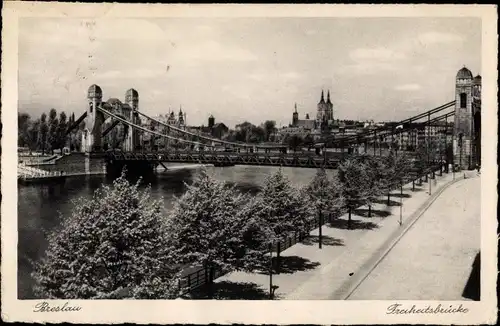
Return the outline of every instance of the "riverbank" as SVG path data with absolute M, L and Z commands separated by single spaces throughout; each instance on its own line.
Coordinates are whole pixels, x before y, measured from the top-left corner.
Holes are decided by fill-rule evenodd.
M 454 179 L 453 174 L 449 173 L 430 180 L 430 194 L 429 183 L 424 183 L 420 186 L 416 185 L 414 191 L 411 183 L 404 186 L 402 195 L 396 190 L 391 195 L 392 199 L 387 206 L 387 196 L 382 196 L 372 207 L 372 217 L 368 217 L 368 207 L 359 207 L 352 216 L 352 229 L 347 228 L 347 214 L 322 227 L 323 249 L 318 249 L 319 229 L 312 230 L 309 237 L 285 250 L 281 254 L 281 262 L 279 271 L 274 271 L 272 280 L 274 285 L 278 287 L 275 293 L 277 299 L 305 300 L 332 299 L 342 300 L 346 298 L 378 261 L 391 247 L 396 239 L 419 218 L 422 213 Z M 267 299 L 269 295 L 269 284 L 270 280 L 268 272 L 234 272 L 218 278 L 212 288 L 211 295 L 202 290 L 192 294 L 193 298 L 208 299 Z M 457 174 L 456 179 L 464 176 Z

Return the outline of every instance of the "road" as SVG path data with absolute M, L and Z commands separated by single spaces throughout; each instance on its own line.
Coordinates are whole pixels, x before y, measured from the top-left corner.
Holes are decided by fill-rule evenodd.
M 480 249 L 480 177 L 475 177 L 457 182 L 444 191 L 440 196 L 418 220 L 350 296 L 349 300 L 466 300 L 471 298 L 463 298 L 464 290 L 471 274 L 474 261 Z

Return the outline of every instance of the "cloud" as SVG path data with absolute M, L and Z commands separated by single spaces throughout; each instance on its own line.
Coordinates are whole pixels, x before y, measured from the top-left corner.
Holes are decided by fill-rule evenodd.
M 338 69 L 338 73 L 343 74 L 369 75 L 377 74 L 381 72 L 396 71 L 399 69 L 391 62 L 372 62 L 368 61 L 366 62 L 360 62 L 352 64 L 345 65 Z
M 373 60 L 382 61 L 397 60 L 405 58 L 405 54 L 401 52 L 395 51 L 388 48 L 382 47 L 375 48 L 359 48 L 355 50 L 350 52 L 350 56 L 352 60 L 358 61 Z
M 236 46 L 228 45 L 212 40 L 209 40 L 195 44 L 189 44 L 183 47 L 179 45 L 177 55 L 182 57 L 185 60 L 210 61 L 239 61 L 243 62 L 250 61 L 254 61 L 258 59 L 253 53 L 245 49 Z
M 416 91 L 421 89 L 421 86 L 418 84 L 412 83 L 414 84 L 407 84 L 396 86 L 394 89 L 398 91 Z
M 440 44 L 459 43 L 463 41 L 463 38 L 459 35 L 450 33 L 434 32 L 427 32 L 421 34 L 417 36 L 417 40 L 419 44 L 425 45 Z

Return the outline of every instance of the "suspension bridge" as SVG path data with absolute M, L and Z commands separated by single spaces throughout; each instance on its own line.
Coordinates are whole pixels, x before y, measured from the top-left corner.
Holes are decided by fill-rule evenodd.
M 120 171 L 126 165 L 129 169 L 150 170 L 166 162 L 212 164 L 217 166 L 236 165 L 259 165 L 316 168 L 336 168 L 343 158 L 352 153 L 366 153 L 372 155 L 384 155 L 393 150 L 416 153 L 418 148 L 423 146 L 427 148 L 427 161 L 445 160 L 463 168 L 471 168 L 480 163 L 481 76 L 473 77 L 471 71 L 464 67 L 456 74 L 455 99 L 437 107 L 400 121 L 387 124 L 383 126 L 361 131 L 351 136 L 335 135 L 328 150 L 324 147 L 312 152 L 306 151 L 290 151 L 285 145 L 254 144 L 239 142 L 230 142 L 161 121 L 139 111 L 139 96 L 136 90 L 130 89 L 126 92 L 124 105 L 116 105 L 116 99 L 102 102 L 103 90 L 97 85 L 90 86 L 87 97 L 87 109 L 68 130 L 68 134 L 85 121 L 85 126 L 82 138 L 82 152 L 87 153 L 87 157 L 105 158 L 107 171 Z M 110 150 L 104 150 L 103 140 L 117 125 L 123 125 L 123 134 L 119 145 Z M 147 134 L 156 139 L 162 139 L 166 145 L 161 151 L 153 147 L 146 149 L 142 146 L 140 134 Z M 181 150 L 171 145 L 184 143 L 187 149 Z M 431 156 L 430 146 L 435 150 Z M 141 117 L 148 123 L 141 122 Z

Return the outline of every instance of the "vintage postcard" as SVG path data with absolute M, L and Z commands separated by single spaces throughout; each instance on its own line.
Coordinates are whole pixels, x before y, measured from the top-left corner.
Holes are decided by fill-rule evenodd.
M 469 5 L 199 5 L 5 2 L 2 12 L 1 205 L 1 313 L 3 321 L 54 323 L 326 324 L 495 324 L 497 308 L 496 289 L 497 121 L 497 6 Z

